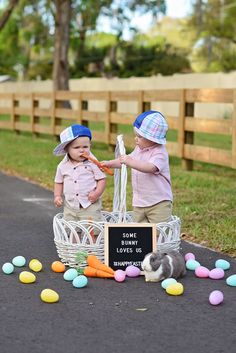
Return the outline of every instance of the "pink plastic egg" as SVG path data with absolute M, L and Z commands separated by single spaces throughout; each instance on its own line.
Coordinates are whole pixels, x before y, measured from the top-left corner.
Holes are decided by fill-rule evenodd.
M 126 275 L 125 271 L 121 270 L 116 270 L 114 275 L 114 279 L 118 282 L 123 282 L 125 279 Z
M 212 269 L 209 273 L 209 278 L 214 279 L 222 279 L 224 277 L 224 273 L 225 274 L 223 269 L 219 268 L 216 268 Z
M 207 268 L 203 266 L 200 266 L 196 268 L 195 271 L 195 275 L 200 278 L 208 278 L 209 276 L 209 272 L 210 272 L 208 268 L 207 270 Z
M 141 271 L 140 270 L 139 268 L 133 265 L 131 265 L 127 267 L 125 271 L 126 275 L 129 277 L 137 277 L 139 276 Z
M 186 255 L 185 253 L 184 259 L 185 257 L 185 261 L 191 260 L 189 259 L 195 260 L 195 255 L 192 253 L 187 253 Z
M 223 302 L 224 298 L 224 296 L 222 292 L 218 290 L 214 290 L 216 291 L 211 292 L 209 296 L 209 300 L 210 304 L 214 305 L 218 305 Z

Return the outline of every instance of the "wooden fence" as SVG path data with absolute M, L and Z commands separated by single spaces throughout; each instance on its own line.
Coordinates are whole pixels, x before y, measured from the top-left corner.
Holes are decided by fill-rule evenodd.
M 169 129 L 177 131 L 177 138 L 176 142 L 168 141 L 167 146 L 168 151 L 171 156 L 176 156 L 182 159 L 184 168 L 192 170 L 194 160 L 230 167 L 236 169 L 236 89 L 178 89 L 174 90 L 130 91 L 96 91 L 87 92 L 61 91 L 49 93 L 0 93 L 0 129 L 10 129 L 17 132 L 24 131 L 32 132 L 34 134 L 49 134 L 58 136 L 64 127 L 76 122 L 87 126 L 91 122 L 102 123 L 102 131 L 93 131 L 93 140 L 115 146 L 119 124 L 132 126 L 135 116 L 145 110 L 149 110 L 154 102 L 177 102 L 176 116 L 166 116 L 169 125 Z M 195 103 L 230 103 L 233 107 L 233 115 L 231 119 L 210 119 L 206 117 L 196 117 L 194 113 Z M 206 146 L 201 146 L 194 143 L 194 133 L 204 133 L 218 135 L 227 135 L 231 141 L 231 149 L 222 149 Z M 132 102 L 136 107 L 136 112 L 119 112 L 119 102 Z M 124 134 L 125 147 L 134 147 L 134 142 L 132 134 Z M 89 108 L 93 101 L 103 103 L 104 110 Z

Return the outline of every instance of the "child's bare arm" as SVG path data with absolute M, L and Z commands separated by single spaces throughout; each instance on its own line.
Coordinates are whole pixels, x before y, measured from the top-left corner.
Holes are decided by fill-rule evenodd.
M 61 207 L 63 203 L 62 195 L 63 191 L 63 183 L 54 183 L 54 205 L 57 207 Z
M 156 166 L 153 164 L 149 162 L 139 161 L 136 160 L 127 155 L 123 155 L 119 157 L 120 163 L 142 172 L 145 173 L 154 173 L 158 170 Z
M 116 159 L 107 161 L 102 161 L 101 164 L 109 168 L 121 168 L 121 164 L 119 158 Z
M 97 181 L 97 185 L 96 189 L 90 192 L 88 197 L 89 201 L 93 203 L 97 201 L 99 197 L 103 194 L 104 191 L 106 186 L 106 179 L 104 178 L 105 179 L 101 179 Z

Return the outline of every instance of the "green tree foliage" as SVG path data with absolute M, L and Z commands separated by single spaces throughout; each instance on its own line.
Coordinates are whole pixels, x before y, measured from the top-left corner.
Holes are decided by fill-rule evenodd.
M 197 29 L 195 41 L 195 47 L 193 53 L 193 60 L 199 64 L 195 67 L 199 70 L 197 71 L 214 72 L 220 71 L 227 72 L 236 69 L 236 4 L 235 0 L 210 0 L 206 1 L 198 0 L 194 4 L 194 10 L 189 22 L 189 24 Z

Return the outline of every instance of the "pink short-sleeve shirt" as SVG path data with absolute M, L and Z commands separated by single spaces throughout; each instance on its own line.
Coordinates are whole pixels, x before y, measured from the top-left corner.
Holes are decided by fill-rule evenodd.
M 134 169 L 132 169 L 132 177 L 133 199 L 133 207 L 145 207 L 154 205 L 160 202 L 168 200 L 173 202 L 169 164 L 169 159 L 167 151 L 164 145 L 154 145 L 154 146 L 142 149 L 140 149 L 137 145 L 134 150 L 130 155 L 133 159 L 147 162 L 147 161 L 155 165 L 158 169 L 156 173 L 144 173 Z
M 63 183 L 63 191 L 66 203 L 73 209 L 79 209 L 81 204 L 82 208 L 86 208 L 91 205 L 91 202 L 87 199 L 90 192 L 96 189 L 97 183 L 98 180 L 106 178 L 105 174 L 93 163 L 87 160 L 81 162 L 76 165 L 72 164 L 68 157 L 66 156 L 59 164 L 57 168 L 55 179 L 54 181 L 57 183 Z

